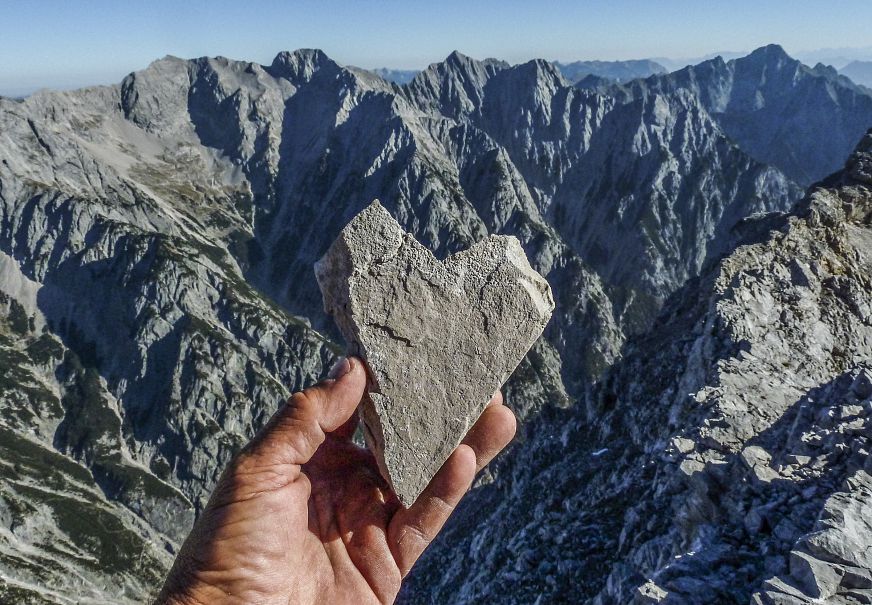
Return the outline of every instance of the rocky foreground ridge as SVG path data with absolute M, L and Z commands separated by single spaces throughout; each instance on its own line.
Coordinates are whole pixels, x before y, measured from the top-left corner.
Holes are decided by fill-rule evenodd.
M 551 324 L 506 387 L 506 400 L 525 422 L 524 434 L 500 463 L 484 475 L 446 534 L 429 552 L 401 595 L 406 602 L 627 602 L 628 598 L 698 602 L 708 584 L 724 602 L 810 593 L 812 584 L 841 595 L 862 589 L 864 563 L 823 555 L 811 532 L 853 531 L 862 516 L 865 360 L 869 358 L 868 164 L 863 146 L 848 170 L 786 215 L 803 191 L 776 161 L 764 164 L 729 136 L 697 91 L 680 87 L 635 96 L 572 87 L 552 64 L 539 60 L 515 66 L 453 54 L 401 86 L 305 50 L 279 54 L 270 66 L 222 59 L 162 59 L 113 86 L 0 100 L 0 531 L 0 601 L 44 603 L 140 602 L 153 591 L 224 464 L 290 392 L 318 379 L 338 352 L 338 334 L 324 315 L 312 267 L 349 218 L 377 197 L 407 231 L 441 257 L 495 233 L 517 236 L 536 270 L 548 278 L 558 304 Z M 867 129 L 872 116 L 837 106 L 807 116 L 819 129 L 837 119 Z M 758 126 L 775 140 L 786 131 L 778 113 Z M 804 557 L 815 565 L 814 583 L 793 561 Z M 763 67 L 770 76 L 793 64 L 778 60 Z M 805 75 L 822 86 L 843 86 L 821 74 Z M 795 156 L 816 148 L 816 139 L 795 148 Z
M 830 604 L 867 603 L 872 599 L 872 503 L 869 499 L 872 434 L 872 130 L 843 171 L 813 190 L 792 213 L 752 218 L 737 226 L 738 245 L 732 253 L 672 296 L 650 333 L 628 340 L 624 354 L 586 398 L 584 407 L 563 411 L 542 422 L 537 443 L 521 446 L 501 470 L 502 482 L 479 489 L 462 506 L 459 519 L 414 577 L 407 602 L 417 602 L 417 591 L 426 591 L 434 602 L 562 602 L 705 604 L 711 603 Z

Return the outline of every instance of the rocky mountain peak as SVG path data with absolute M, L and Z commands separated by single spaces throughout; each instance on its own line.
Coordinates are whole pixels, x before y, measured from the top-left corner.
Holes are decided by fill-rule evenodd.
M 549 116 L 552 109 L 551 105 L 555 95 L 569 93 L 569 84 L 559 70 L 553 63 L 542 60 L 531 60 L 531 61 L 502 69 L 491 78 L 484 87 L 484 94 L 490 98 L 484 101 L 489 107 L 483 111 L 494 111 L 506 114 L 504 118 L 515 120 L 528 111 L 533 110 L 545 116 Z M 551 119 L 546 117 L 546 121 Z
M 269 67 L 268 71 L 275 77 L 283 77 L 294 83 L 310 80 L 317 71 L 325 68 L 333 70 L 338 69 L 338 65 L 320 49 L 299 49 L 292 52 L 288 51 L 283 51 L 277 54 Z
M 807 186 L 838 170 L 859 139 L 872 124 L 872 91 L 857 85 L 829 68 L 810 68 L 790 57 L 779 45 L 769 45 L 756 50 L 748 56 L 725 62 L 717 58 L 672 73 L 598 89 L 625 102 L 657 92 L 671 94 L 685 90 L 698 97 L 704 109 L 713 116 L 720 128 L 746 152 L 758 161 L 776 167 L 801 185 Z M 780 131 L 772 131 L 773 124 L 778 124 Z
M 469 65 L 477 61 L 455 49 L 447 56 L 443 62 L 450 65 L 462 66 Z
M 789 55 L 783 47 L 777 44 L 770 44 L 757 48 L 745 57 L 732 60 L 738 62 L 771 63 L 798 62 Z
M 442 63 L 454 66 L 459 69 L 470 69 L 477 65 L 492 69 L 495 71 L 509 67 L 507 62 L 495 58 L 476 59 L 464 54 L 457 50 L 453 50 Z
M 520 73 L 530 73 L 538 80 L 544 80 L 560 86 L 567 86 L 570 84 L 563 75 L 559 68 L 552 62 L 540 59 L 535 59 L 514 67 Z
M 804 73 L 809 76 L 815 73 L 799 61 L 793 58 L 780 46 L 776 44 L 771 44 L 757 49 L 747 56 L 734 59 L 728 63 L 739 85 L 747 85 L 759 87 L 765 91 L 776 91 L 785 90 L 790 82 L 798 73 Z
M 417 102 L 424 102 L 434 107 L 438 107 L 440 111 L 453 118 L 474 111 L 481 105 L 484 87 L 488 80 L 500 71 L 509 67 L 506 63 L 490 59 L 479 61 L 454 50 L 444 61 L 432 64 L 413 78 L 406 88 L 406 93 Z
M 433 68 L 437 74 L 444 78 L 483 83 L 498 72 L 510 67 L 508 63 L 490 58 L 479 60 L 463 54 L 458 51 L 453 51 L 444 61 L 430 65 L 427 70 Z
M 816 73 L 824 76 L 830 78 L 839 78 L 839 72 L 833 66 L 822 63 L 818 63 L 811 69 Z

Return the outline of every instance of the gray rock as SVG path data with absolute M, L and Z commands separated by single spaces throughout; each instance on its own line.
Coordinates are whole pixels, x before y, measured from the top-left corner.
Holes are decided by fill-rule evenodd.
M 839 604 L 861 602 L 869 602 L 869 591 L 872 587 L 872 555 L 868 554 L 872 525 L 869 520 L 872 509 L 869 499 L 872 494 L 872 478 L 862 470 L 845 480 L 842 490 L 829 497 L 813 530 L 798 540 L 790 553 L 789 575 L 773 578 L 766 582 L 756 602 L 817 603 Z
M 827 599 L 835 594 L 845 572 L 835 565 L 829 565 L 803 552 L 792 552 L 790 562 L 790 572 L 803 592 L 816 599 Z
M 872 185 L 872 134 L 867 133 L 855 153 L 849 161 L 847 168 L 850 177 L 858 181 L 867 185 Z
M 366 359 L 374 380 L 361 410 L 368 444 L 375 454 L 382 472 L 405 506 L 412 504 L 477 419 L 495 392 L 507 379 L 543 331 L 555 306 L 548 282 L 531 268 L 517 238 L 510 236 L 492 236 L 441 261 L 401 228 L 377 200 L 350 222 L 315 268 L 327 312 L 332 315 L 347 341 L 349 352 Z

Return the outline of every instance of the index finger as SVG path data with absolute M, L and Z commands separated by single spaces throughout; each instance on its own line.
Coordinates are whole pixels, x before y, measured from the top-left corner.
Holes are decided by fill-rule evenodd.
M 462 442 L 472 448 L 476 455 L 476 472 L 480 471 L 501 451 L 510 443 L 516 432 L 517 424 L 514 414 L 511 409 L 502 404 L 503 400 L 501 393 L 497 391 L 480 417 L 470 429 Z

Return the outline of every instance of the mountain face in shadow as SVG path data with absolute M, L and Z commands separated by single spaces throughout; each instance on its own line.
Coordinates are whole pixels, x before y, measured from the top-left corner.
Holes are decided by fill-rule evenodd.
M 778 168 L 792 180 L 806 186 L 838 170 L 857 142 L 870 126 L 869 116 L 872 111 L 872 91 L 858 86 L 832 68 L 822 65 L 811 68 L 790 57 L 780 46 L 771 45 L 757 50 L 747 56 L 726 62 L 719 57 L 672 73 L 634 81 L 623 87 L 614 87 L 605 91 L 625 99 L 634 99 L 681 90 L 690 91 L 717 122 L 730 139 L 756 160 Z

